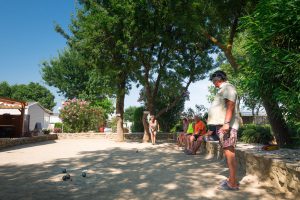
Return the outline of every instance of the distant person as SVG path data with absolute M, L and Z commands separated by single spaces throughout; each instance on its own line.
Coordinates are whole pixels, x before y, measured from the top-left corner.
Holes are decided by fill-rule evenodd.
M 185 135 L 187 131 L 188 127 L 188 120 L 187 118 L 183 118 L 182 121 L 182 126 L 183 130 L 179 135 L 177 138 L 177 145 L 179 146 L 183 146 L 185 142 L 184 143 L 185 137 Z
M 151 115 L 150 117 L 149 126 L 149 130 L 151 138 L 152 145 L 155 145 L 156 143 L 156 135 L 159 130 L 159 125 L 154 115 Z
M 220 186 L 220 189 L 225 190 L 237 190 L 239 189 L 236 176 L 237 170 L 237 165 L 235 153 L 235 149 L 237 138 L 237 131 L 239 127 L 239 110 L 237 92 L 234 86 L 227 81 L 227 77 L 225 72 L 219 70 L 210 75 L 210 80 L 213 82 L 214 86 L 218 88 L 218 91 L 209 109 L 208 113 L 208 117 L 207 124 L 212 125 L 216 125 L 217 133 L 219 136 L 219 142 L 224 151 L 224 154 L 226 158 L 229 171 L 229 175 L 228 179 L 223 181 Z

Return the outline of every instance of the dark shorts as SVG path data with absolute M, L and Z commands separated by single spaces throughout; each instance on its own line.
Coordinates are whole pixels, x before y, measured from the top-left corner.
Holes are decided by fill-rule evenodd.
M 193 137 L 194 135 L 194 140 L 197 141 L 197 139 L 201 136 L 198 134 L 194 134 Z
M 212 131 L 212 134 L 206 137 L 205 140 L 208 141 L 219 141 L 219 138 L 218 133 L 217 133 L 219 128 L 221 128 L 221 126 L 219 125 L 208 125 L 208 131 Z

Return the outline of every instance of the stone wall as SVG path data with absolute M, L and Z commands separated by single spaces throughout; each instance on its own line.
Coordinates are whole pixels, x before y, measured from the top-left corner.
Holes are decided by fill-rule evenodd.
M 85 133 L 58 133 L 58 139 L 93 139 L 97 138 L 102 139 L 100 138 L 105 138 L 107 134 L 103 133 L 93 132 L 87 132 Z
M 83 139 L 102 138 L 114 140 L 118 134 L 109 132 L 107 133 L 102 133 L 88 132 L 86 133 L 58 133 L 58 138 L 61 139 Z M 126 133 L 124 134 L 125 140 L 140 141 L 142 141 L 143 137 L 143 133 L 141 132 L 137 132 L 139 133 Z M 158 139 L 156 140 L 165 140 L 163 141 L 169 140 L 173 141 L 175 136 L 174 134 L 168 133 L 158 133 L 156 138 Z
M 35 136 L 31 137 L 13 138 L 0 138 L 0 149 L 2 149 L 14 146 L 26 144 L 40 142 L 45 141 L 58 139 L 58 138 L 57 134 L 47 134 L 49 135 Z
M 125 139 L 130 140 L 142 141 L 144 133 L 140 132 L 141 133 L 126 133 L 125 135 Z M 169 133 L 159 133 L 156 135 L 156 139 L 159 140 L 171 140 L 171 141 L 175 140 L 176 136 L 175 134 Z
M 259 180 L 267 184 L 271 185 L 280 191 L 280 192 L 289 193 L 300 199 L 300 150 L 283 149 L 272 151 L 265 151 L 261 150 L 262 145 L 255 145 L 239 143 L 236 149 L 236 156 L 238 164 L 238 168 L 243 174 L 248 175 L 248 174 L 255 175 L 259 178 Z M 204 150 L 206 154 L 210 157 L 215 157 L 219 159 L 223 159 L 223 152 L 220 148 L 217 142 L 207 142 Z

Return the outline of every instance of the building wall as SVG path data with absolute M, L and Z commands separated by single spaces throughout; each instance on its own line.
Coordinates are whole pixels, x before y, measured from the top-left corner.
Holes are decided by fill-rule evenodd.
M 44 115 L 45 111 L 37 104 L 32 104 L 34 105 L 30 105 L 28 109 L 28 113 L 30 116 L 29 130 L 32 131 L 34 130 L 35 126 L 35 124 L 39 122 L 40 123 L 41 123 L 42 128 L 45 128 Z
M 44 124 L 43 128 L 48 128 L 50 123 L 50 116 L 52 115 L 48 114 L 50 113 L 44 112 Z

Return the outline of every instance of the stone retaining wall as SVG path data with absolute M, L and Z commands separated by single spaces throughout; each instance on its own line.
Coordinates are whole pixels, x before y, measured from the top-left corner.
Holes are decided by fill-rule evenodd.
M 255 145 L 239 143 L 236 149 L 236 156 L 238 164 L 238 169 L 243 171 L 241 172 L 247 175 L 249 174 L 256 175 L 260 181 L 270 184 L 281 192 L 288 193 L 292 194 L 300 199 L 300 150 L 283 149 L 272 151 L 265 151 L 261 150 L 262 145 Z M 209 157 L 215 157 L 219 159 L 223 159 L 223 153 L 218 144 L 218 142 L 207 142 L 204 154 L 206 152 Z
M 47 134 L 49 135 L 35 136 L 31 137 L 13 138 L 0 138 L 0 149 L 3 149 L 9 147 L 26 144 L 40 142 L 45 141 L 58 139 L 58 138 L 57 134 Z
M 125 139 L 131 140 L 142 141 L 144 133 L 140 132 L 141 133 L 126 133 L 125 135 Z M 175 135 L 171 133 L 159 133 L 156 135 L 156 139 L 159 140 L 174 140 Z
M 99 139 L 101 138 L 105 138 L 106 134 L 104 133 L 92 132 L 88 132 L 86 133 L 58 133 L 58 139 L 90 139 L 99 138 Z
M 108 132 L 109 133 L 99 133 L 89 132 L 87 133 L 58 133 L 58 138 L 61 139 L 83 139 L 102 138 L 110 139 L 114 140 L 116 138 L 117 134 Z M 144 133 L 140 132 L 136 133 L 126 133 L 124 134 L 125 140 L 142 141 Z M 156 138 L 159 140 L 173 140 L 175 136 L 173 135 L 175 134 L 167 133 L 158 133 Z

